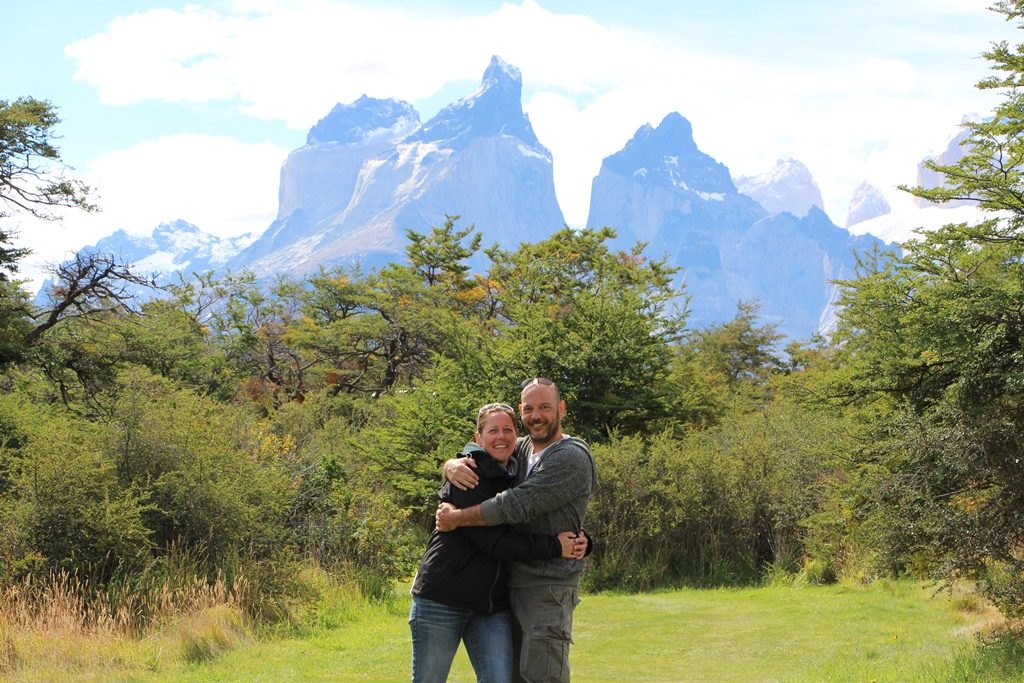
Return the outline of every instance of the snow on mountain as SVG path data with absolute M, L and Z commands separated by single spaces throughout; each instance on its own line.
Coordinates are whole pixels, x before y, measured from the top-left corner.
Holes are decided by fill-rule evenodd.
M 883 193 L 866 180 L 855 189 L 850 201 L 845 226 L 849 228 L 858 223 L 878 217 L 891 212 L 891 208 Z
M 419 114 L 407 103 L 391 99 L 375 99 L 364 95 L 351 104 L 338 104 L 309 131 L 306 145 L 292 152 L 282 166 L 277 221 L 285 220 L 300 209 L 309 220 L 316 221 L 344 208 L 356 183 L 361 168 L 365 161 L 387 151 L 397 142 L 416 129 L 419 124 Z
M 149 236 L 131 234 L 121 229 L 98 241 L 95 246 L 85 247 L 85 251 L 109 253 L 133 265 L 136 272 L 156 276 L 159 281 L 170 281 L 177 272 L 185 274 L 220 269 L 231 258 L 254 241 L 257 236 L 252 233 L 230 238 L 221 238 L 204 232 L 184 219 L 158 225 Z
M 281 273 L 300 276 L 324 266 L 358 263 L 368 269 L 404 259 L 407 229 L 425 231 L 444 222 L 446 214 L 461 214 L 460 226 L 476 225 L 487 244 L 497 243 L 510 248 L 544 239 L 565 224 L 554 193 L 551 152 L 539 141 L 522 106 L 522 77 L 518 69 L 494 56 L 476 90 L 446 106 L 425 123 L 409 103 L 363 96 L 349 104 L 339 104 L 310 129 L 305 145 L 293 151 L 282 166 L 277 219 L 259 236 L 219 239 L 182 220 L 159 225 L 146 237 L 118 231 L 90 248 L 111 253 L 166 282 L 193 272 L 253 270 L 261 278 Z M 883 242 L 901 242 L 913 237 L 915 228 L 932 229 L 950 222 L 976 222 L 990 216 L 969 205 L 916 207 L 894 195 L 891 207 L 882 192 L 865 181 L 854 193 L 846 220 L 852 232 L 834 225 L 821 209 L 821 193 L 807 168 L 797 160 L 781 160 L 765 174 L 733 180 L 728 167 L 698 149 L 690 122 L 673 111 L 656 126 L 642 125 L 620 151 L 605 158 L 593 181 L 588 226 L 613 226 L 619 235 L 612 246 L 625 249 L 643 240 L 647 255 L 682 269 L 679 277 L 691 297 L 689 325 L 699 327 L 732 319 L 738 300 L 760 300 L 764 318 L 795 339 L 828 330 L 835 322 L 837 289 L 830 280 L 851 276 L 855 251 L 865 251 Z M 962 154 L 962 130 L 936 159 L 953 164 Z M 917 183 L 932 187 L 941 180 L 922 171 Z
M 593 227 L 612 226 L 618 230 L 620 244 L 631 244 L 638 240 L 651 242 L 653 246 L 670 245 L 675 252 L 680 232 L 713 233 L 736 222 L 732 219 L 724 220 L 719 216 L 739 215 L 748 223 L 764 215 L 764 211 L 753 201 L 738 194 L 726 167 L 698 149 L 693 139 L 691 123 L 674 111 L 666 116 L 656 129 L 647 124 L 638 129 L 622 150 L 604 159 L 599 174 L 593 180 L 588 225 Z
M 807 167 L 802 163 L 794 159 L 777 160 L 774 167 L 765 173 L 754 176 L 741 176 L 736 179 L 737 191 L 754 199 L 771 215 L 785 211 L 799 217 L 807 215 L 813 206 L 823 210 L 823 202 L 820 190 Z
M 446 147 L 457 148 L 465 141 L 475 138 L 482 138 L 506 135 L 521 141 L 527 149 L 535 151 L 550 160 L 550 152 L 539 142 L 521 105 L 522 76 L 519 69 L 508 64 L 498 56 L 493 56 L 483 76 L 481 85 L 471 94 L 459 99 L 445 107 L 408 138 L 408 142 L 442 142 Z

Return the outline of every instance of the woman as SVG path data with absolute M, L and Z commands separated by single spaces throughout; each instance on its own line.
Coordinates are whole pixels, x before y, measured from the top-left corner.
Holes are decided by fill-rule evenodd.
M 513 666 L 511 623 L 506 582 L 507 578 L 506 560 L 523 561 L 561 557 L 579 559 L 586 551 L 587 539 L 570 531 L 554 536 L 513 532 L 508 526 L 464 527 L 448 533 L 432 532 L 412 589 L 413 601 L 409 619 L 413 645 L 412 678 L 415 683 L 440 683 L 446 680 L 460 640 L 464 642 L 479 682 L 506 683 L 511 681 Z M 488 404 L 479 409 L 474 443 L 467 444 L 460 455 L 472 457 L 476 461 L 480 482 L 477 487 L 463 492 L 446 481 L 441 490 L 441 499 L 459 508 L 473 506 L 509 488 L 515 481 L 513 453 L 517 438 L 513 409 L 505 404 Z

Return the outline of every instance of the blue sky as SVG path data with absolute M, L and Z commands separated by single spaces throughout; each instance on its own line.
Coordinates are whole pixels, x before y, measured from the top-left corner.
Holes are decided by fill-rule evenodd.
M 988 112 L 996 100 L 972 87 L 988 68 L 978 55 L 996 39 L 1018 40 L 1019 30 L 974 0 L 929 0 L 649 2 L 594 0 L 438 1 L 239 0 L 234 2 L 75 1 L 47 0 L 31 3 L 2 0 L 0 100 L 29 95 L 52 100 L 60 109 L 63 154 L 97 188 L 104 211 L 97 216 L 70 215 L 60 227 L 20 221 L 21 242 L 37 251 L 28 272 L 119 228 L 146 234 L 159 222 L 183 218 L 214 234 L 229 235 L 264 229 L 275 216 L 279 168 L 289 151 L 304 144 L 306 131 L 337 102 L 350 102 L 363 93 L 411 101 L 425 120 L 446 103 L 475 89 L 492 53 L 522 69 L 525 108 L 541 141 L 553 151 L 557 195 L 570 225 L 585 223 L 591 184 L 602 158 L 620 149 L 638 128 L 676 110 L 691 120 L 698 145 L 739 175 L 766 172 L 779 157 L 805 162 L 820 186 L 831 218 L 842 225 L 851 191 L 866 178 L 889 193 L 897 182 L 913 182 L 918 160 L 943 146 L 965 114 Z

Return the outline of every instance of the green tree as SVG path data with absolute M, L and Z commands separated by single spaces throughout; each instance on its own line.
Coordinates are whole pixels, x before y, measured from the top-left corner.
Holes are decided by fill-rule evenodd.
M 338 392 L 379 396 L 402 386 L 409 386 L 432 366 L 435 354 L 445 355 L 457 351 L 454 339 L 490 317 L 487 291 L 468 275 L 469 267 L 463 262 L 475 254 L 481 237 L 472 235 L 473 227 L 457 231 L 454 226 L 457 216 L 447 216 L 444 226 L 425 234 L 409 231 L 408 264 L 390 264 L 368 276 L 348 267 L 322 271 L 309 279 L 311 287 L 304 295 L 301 321 L 296 325 L 293 336 L 299 346 L 313 353 L 325 379 Z
M 60 121 L 55 107 L 48 101 L 24 97 L 11 102 L 0 99 L 0 367 L 22 360 L 25 350 L 40 342 L 48 331 L 69 318 L 100 315 L 106 311 L 127 308 L 135 288 L 151 286 L 146 280 L 133 274 L 127 266 L 108 254 L 82 253 L 54 269 L 54 283 L 45 294 L 50 302 L 39 311 L 32 305 L 18 283 L 10 279 L 29 250 L 12 246 L 13 231 L 7 220 L 18 213 L 48 221 L 61 220 L 60 208 L 72 208 L 91 212 L 99 210 L 89 199 L 90 188 L 79 180 L 69 177 L 70 168 L 63 163 L 57 146 L 55 129 Z
M 732 320 L 692 332 L 684 344 L 677 345 L 671 372 L 671 413 L 676 421 L 676 428 L 690 426 L 705 426 L 714 423 L 733 408 L 747 410 L 765 405 L 770 399 L 771 380 L 784 368 L 776 346 L 782 338 L 772 324 L 758 324 L 759 305 L 755 302 L 740 301 L 737 305 L 737 314 Z
M 94 212 L 98 208 L 89 201 L 89 188 L 80 181 L 66 177 L 67 167 L 62 163 L 59 150 L 55 144 L 55 128 L 60 122 L 56 109 L 50 102 L 24 96 L 14 101 L 0 100 L 0 206 L 0 220 L 16 213 L 25 213 L 44 220 L 58 220 L 58 215 L 52 211 L 57 207 L 72 207 Z M 10 246 L 11 231 L 0 228 L 0 268 L 14 273 L 17 263 L 28 251 Z
M 488 352 L 498 396 L 518 391 L 520 380 L 540 374 L 557 382 L 571 407 L 568 425 L 584 438 L 601 439 L 616 431 L 630 434 L 649 430 L 651 421 L 667 417 L 667 391 L 673 344 L 678 341 L 685 322 L 685 312 L 675 309 L 683 294 L 671 284 L 675 270 L 662 261 L 643 258 L 642 243 L 628 252 L 611 252 L 606 243 L 616 234 L 610 228 L 576 231 L 566 228 L 537 244 L 524 244 L 514 252 L 497 249 L 488 251 L 493 263 L 488 278 L 498 286 L 502 324 L 494 346 Z
M 976 579 L 1008 614 L 1024 614 L 1024 467 L 1024 411 L 1020 399 L 1024 385 L 1024 203 L 1020 190 L 1024 157 L 1024 99 L 1019 91 L 1024 78 L 1024 46 L 999 43 L 984 55 L 999 73 L 978 86 L 1004 90 L 1005 98 L 989 120 L 969 124 L 968 152 L 957 165 L 931 165 L 946 177 L 946 188 L 912 188 L 913 194 L 940 202 L 960 198 L 973 199 L 985 210 L 1006 212 L 974 226 L 951 224 L 904 244 L 902 254 L 868 258 L 863 277 L 844 283 L 840 335 L 852 367 L 835 378 L 834 395 L 884 407 L 864 449 L 863 465 L 875 482 L 875 494 L 862 502 L 877 518 L 876 528 L 891 567 L 927 570 L 948 580 L 964 577 Z M 998 2 L 993 8 L 1011 21 L 1024 17 L 1024 2 Z
M 410 230 L 406 232 L 409 243 L 406 250 L 410 263 L 420 274 L 428 286 L 442 285 L 453 291 L 464 289 L 469 282 L 468 278 L 469 268 L 465 261 L 479 251 L 482 236 L 478 233 L 474 235 L 475 226 L 457 230 L 454 225 L 460 216 L 446 215 L 443 227 L 432 227 L 429 235 Z M 462 244 L 466 238 L 470 238 L 468 244 Z

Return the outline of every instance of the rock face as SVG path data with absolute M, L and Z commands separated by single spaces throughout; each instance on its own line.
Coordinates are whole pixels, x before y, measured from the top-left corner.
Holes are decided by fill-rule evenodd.
M 649 243 L 644 253 L 682 267 L 691 310 L 690 326 L 699 327 L 728 320 L 735 315 L 737 301 L 756 299 L 762 303 L 762 315 L 790 337 L 802 338 L 829 329 L 836 292 L 828 280 L 852 273 L 854 249 L 868 249 L 878 240 L 869 236 L 855 238 L 831 222 L 821 209 L 811 206 L 803 219 L 788 212 L 771 214 L 755 200 L 737 190 L 726 167 L 697 149 L 689 122 L 677 113 L 669 114 L 657 128 L 642 126 L 621 151 L 605 159 L 593 185 L 588 226 L 616 228 L 620 247 L 627 247 L 639 240 Z
M 858 223 L 880 217 L 891 212 L 891 207 L 880 190 L 865 180 L 862 184 L 855 189 L 850 201 L 845 226 L 848 228 Z
M 962 127 L 956 134 L 952 136 L 943 150 L 924 159 L 918 166 L 916 186 L 931 188 L 944 186 L 944 177 L 940 174 L 927 168 L 925 164 L 930 161 L 943 165 L 954 165 L 965 155 L 967 148 L 963 144 L 969 136 L 970 132 L 968 128 Z M 961 200 L 955 200 L 941 204 L 943 207 L 950 208 L 961 206 L 975 206 L 976 202 Z M 914 203 L 920 207 L 933 206 L 934 204 L 922 198 L 914 197 Z M 965 123 L 969 120 L 965 117 L 963 122 Z
M 523 241 L 539 241 L 565 224 L 555 196 L 551 153 L 539 142 L 521 105 L 522 80 L 519 70 L 494 56 L 477 91 L 450 104 L 423 125 L 417 125 L 418 115 L 407 103 L 363 97 L 348 106 L 339 105 L 310 131 L 307 145 L 293 153 L 283 167 L 278 218 L 258 240 L 228 263 L 231 268 L 248 268 L 260 275 L 283 272 L 299 275 L 326 265 L 360 262 L 368 268 L 402 258 L 408 229 L 423 231 L 443 223 L 446 213 L 459 213 L 463 227 L 474 223 L 488 242 L 514 247 Z
M 797 338 L 806 338 L 817 332 L 827 332 L 834 326 L 838 291 L 832 280 L 853 277 L 855 265 L 854 253 L 870 251 L 879 241 L 871 235 L 852 236 L 848 231 L 833 224 L 823 211 L 813 207 L 805 217 L 799 218 L 785 212 L 767 217 L 756 222 L 747 229 L 739 241 L 724 250 L 725 272 L 731 296 L 744 300 L 756 299 L 762 303 L 761 314 L 765 320 L 775 323 L 781 332 Z
M 754 199 L 770 214 L 788 212 L 799 217 L 807 215 L 814 206 L 823 211 L 823 202 L 820 190 L 807 167 L 795 159 L 777 160 L 774 167 L 767 172 L 756 176 L 741 176 L 736 179 L 736 185 L 739 192 Z
M 698 149 L 693 139 L 691 123 L 677 113 L 670 113 L 656 128 L 646 125 L 640 128 L 622 150 L 606 158 L 593 182 L 588 222 L 591 227 L 613 227 L 618 233 L 617 247 L 628 248 L 638 241 L 647 242 L 646 254 L 656 258 L 666 258 L 671 265 L 682 266 L 688 293 L 691 297 L 691 320 L 696 324 L 726 320 L 735 312 L 735 298 L 730 296 L 724 274 L 721 249 L 723 245 L 736 240 L 748 226 L 765 215 L 765 211 L 753 200 L 738 193 L 726 167 Z
M 277 220 L 282 220 L 301 210 L 314 221 L 344 209 L 354 189 L 363 161 L 385 152 L 419 125 L 419 115 L 409 104 L 392 99 L 380 100 L 364 96 L 349 105 L 338 104 L 309 131 L 306 145 L 292 152 L 282 166 Z

